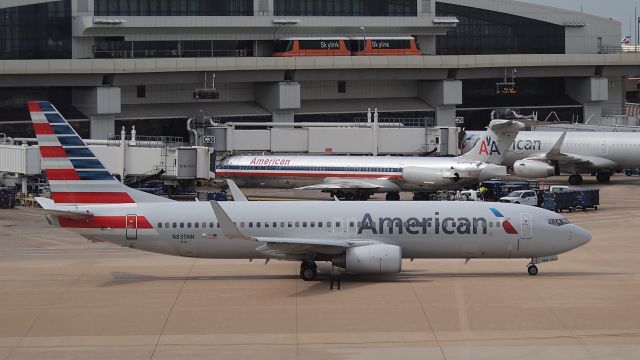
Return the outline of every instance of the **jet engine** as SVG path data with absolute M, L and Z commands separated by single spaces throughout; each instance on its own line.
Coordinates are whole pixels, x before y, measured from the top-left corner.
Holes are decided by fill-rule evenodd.
M 521 160 L 515 162 L 513 167 L 514 169 L 514 175 L 521 177 L 528 178 L 542 178 L 552 176 L 557 174 L 556 167 L 550 164 L 544 162 L 532 160 Z
M 397 273 L 401 271 L 401 263 L 402 261 L 401 248 L 394 245 L 377 244 L 348 248 L 344 254 L 333 259 L 332 262 L 333 266 L 342 267 L 348 272 L 356 274 L 380 274 Z
M 452 172 L 448 177 L 444 177 L 441 173 L 436 170 L 430 168 L 416 167 L 405 167 L 403 170 L 403 177 L 405 181 L 411 184 L 418 185 L 423 185 L 427 184 L 429 185 L 448 184 L 459 181 L 460 177 L 458 173 Z

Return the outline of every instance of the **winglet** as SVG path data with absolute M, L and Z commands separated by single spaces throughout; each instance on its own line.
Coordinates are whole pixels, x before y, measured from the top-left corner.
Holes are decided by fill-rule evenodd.
M 560 155 L 561 153 L 561 149 L 565 139 L 567 133 L 565 130 L 559 138 L 555 145 L 549 150 L 548 154 L 555 155 Z
M 227 184 L 232 195 L 234 201 L 240 201 L 245 202 L 249 200 L 246 197 L 242 192 L 234 181 L 230 179 L 227 179 Z
M 222 208 L 217 201 L 210 201 L 211 206 L 216 217 L 219 223 L 223 233 L 226 237 L 230 239 L 245 240 L 256 240 L 252 238 L 245 235 L 240 231 L 232 220 L 228 215 Z

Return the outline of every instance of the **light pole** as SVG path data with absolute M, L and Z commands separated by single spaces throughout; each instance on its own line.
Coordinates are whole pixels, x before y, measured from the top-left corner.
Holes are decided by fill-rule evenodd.
M 363 32 L 363 50 L 365 57 L 366 55 L 366 28 L 365 26 L 361 26 L 360 28 Z

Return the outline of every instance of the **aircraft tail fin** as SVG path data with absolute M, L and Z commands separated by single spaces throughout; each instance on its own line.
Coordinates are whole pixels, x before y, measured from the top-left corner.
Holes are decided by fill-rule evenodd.
M 67 121 L 49 101 L 29 101 L 28 106 L 36 136 L 39 144 L 43 167 L 51 189 L 51 197 L 56 204 L 73 205 L 100 204 L 121 204 L 145 202 L 165 202 L 169 200 L 126 187 L 111 174 Z
M 462 159 L 485 162 L 496 164 L 502 164 L 505 156 L 520 130 L 525 125 L 519 121 L 509 120 L 492 120 L 487 129 L 484 136 L 478 140 L 472 150 L 461 156 Z

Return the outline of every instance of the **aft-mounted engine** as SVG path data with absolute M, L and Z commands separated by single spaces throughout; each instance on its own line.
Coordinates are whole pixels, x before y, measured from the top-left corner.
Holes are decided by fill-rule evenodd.
M 514 170 L 514 175 L 519 177 L 530 178 L 542 178 L 555 175 L 558 173 L 556 167 L 548 163 L 540 161 L 532 160 L 520 160 L 515 162 L 513 166 Z
M 402 252 L 400 247 L 393 245 L 379 244 L 356 247 L 347 249 L 345 253 L 333 259 L 331 263 L 335 266 L 344 268 L 348 272 L 356 274 L 382 274 L 397 273 L 401 271 L 402 256 Z

